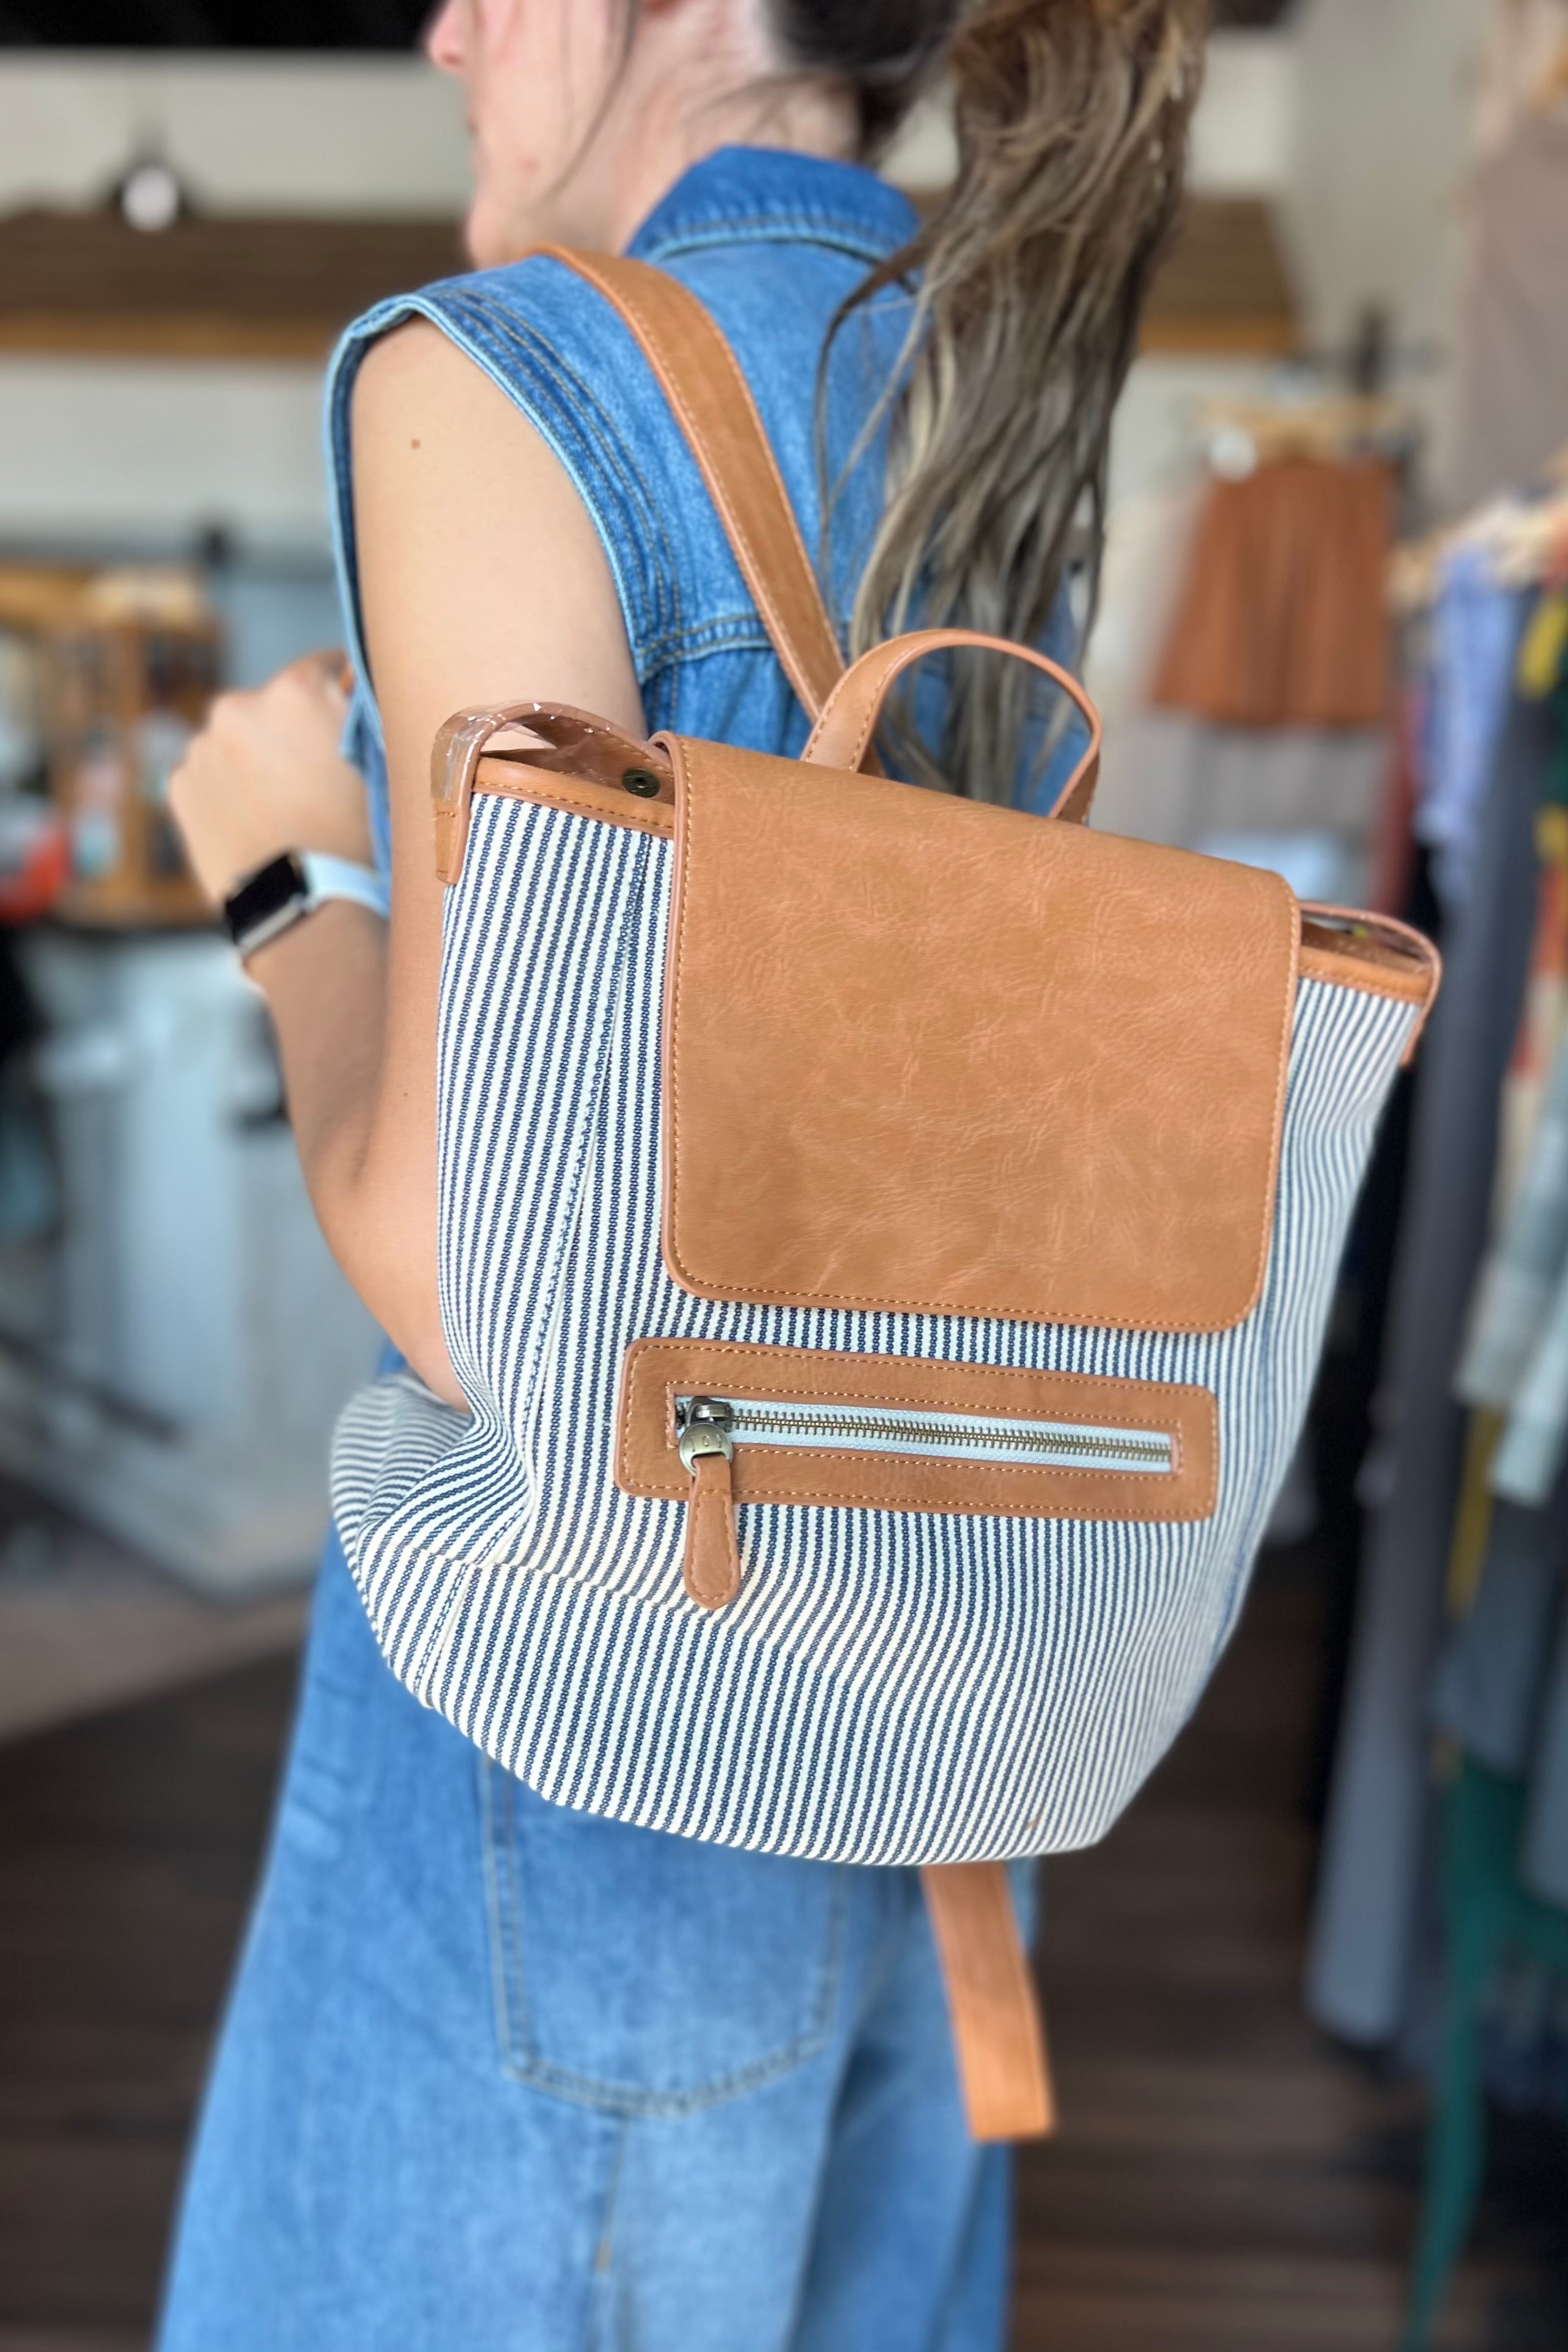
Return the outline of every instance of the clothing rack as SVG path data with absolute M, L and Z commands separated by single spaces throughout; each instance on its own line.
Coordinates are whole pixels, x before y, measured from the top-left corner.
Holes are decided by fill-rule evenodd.
M 1531 110 L 1540 115 L 1552 114 L 1568 102 L 1568 38 L 1564 38 L 1539 74 L 1531 89 L 1529 101 Z
M 1248 472 L 1258 464 L 1298 457 L 1336 463 L 1371 455 L 1397 460 L 1412 446 L 1418 434 L 1418 419 L 1407 403 L 1387 394 L 1325 394 L 1305 398 L 1220 399 L 1203 403 L 1196 413 L 1197 434 L 1214 468 L 1223 475 Z
M 1351 2041 L 1389 2049 L 1434 2075 L 1434 2120 L 1409 2325 L 1400 2352 L 1424 2352 L 1445 2281 L 1462 2244 L 1481 2164 L 1482 2077 L 1519 2104 L 1560 2110 L 1568 1994 L 1568 451 L 1529 485 L 1398 551 L 1387 577 L 1395 608 L 1422 621 L 1403 633 L 1410 780 L 1403 823 L 1426 855 L 1405 885 L 1433 893 L 1446 965 L 1443 1000 L 1414 1083 L 1409 1155 L 1371 1450 L 1356 1490 L 1368 1517 L 1309 1967 L 1309 2002 L 1321 2021 Z M 1508 1953 L 1524 1997 L 1488 2005 L 1496 1966 Z
M 1415 614 L 1430 608 L 1437 596 L 1446 566 L 1454 554 L 1469 548 L 1484 557 L 1491 578 L 1500 586 L 1523 589 L 1552 580 L 1568 567 L 1568 449 L 1565 446 L 1544 468 L 1537 492 L 1510 495 L 1488 502 L 1457 523 L 1427 533 L 1395 549 L 1390 560 L 1387 585 L 1391 606 L 1401 614 Z

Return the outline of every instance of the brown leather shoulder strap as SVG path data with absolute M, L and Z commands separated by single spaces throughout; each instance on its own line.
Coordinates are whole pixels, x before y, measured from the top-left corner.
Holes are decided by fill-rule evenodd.
M 700 301 L 669 274 L 632 259 L 545 247 L 539 253 L 572 269 L 616 310 L 645 354 L 699 466 L 743 577 L 790 682 L 814 722 L 821 719 L 845 673 L 844 658 L 781 475 L 748 383 L 725 336 Z M 1100 721 L 1080 687 L 1047 659 L 1026 648 L 1005 646 L 1050 674 L 1079 704 L 1089 726 L 1090 741 L 1051 814 L 1068 822 L 1082 822 L 1089 813 L 1099 767 Z M 874 698 L 877 709 L 887 683 L 918 654 L 914 639 L 899 638 L 864 657 L 856 676 L 879 662 L 888 672 Z M 819 728 L 806 754 L 836 765 L 848 707 L 841 701 L 838 728 L 822 740 Z M 997 643 L 965 632 L 946 632 L 931 644 Z M 848 764 L 877 766 L 868 738 Z
M 824 604 L 816 574 L 748 383 L 722 331 L 696 297 L 668 274 L 634 260 L 542 247 L 538 250 L 578 274 L 617 310 L 651 366 L 702 474 L 750 592 L 791 684 L 815 721 L 846 667 L 837 638 Z

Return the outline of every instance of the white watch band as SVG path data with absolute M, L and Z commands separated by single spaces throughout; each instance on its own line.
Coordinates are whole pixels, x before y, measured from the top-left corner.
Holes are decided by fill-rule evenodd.
M 385 878 L 374 868 L 327 853 L 300 852 L 300 865 L 306 881 L 310 908 L 334 898 L 362 905 L 385 920 L 389 913 L 389 892 Z

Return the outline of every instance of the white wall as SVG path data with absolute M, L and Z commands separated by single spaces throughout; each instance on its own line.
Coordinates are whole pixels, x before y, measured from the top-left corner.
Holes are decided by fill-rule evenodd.
M 139 152 L 158 152 L 174 166 L 204 207 L 216 211 L 378 214 L 460 213 L 468 186 L 467 142 L 459 88 L 414 57 L 361 60 L 300 57 L 215 58 L 13 53 L 0 61 L 0 206 L 93 203 Z
M 1194 131 L 1192 184 L 1213 193 L 1269 193 L 1282 205 L 1314 331 L 1336 337 L 1368 295 L 1392 299 L 1410 332 L 1443 330 L 1451 278 L 1452 207 L 1466 142 L 1468 64 L 1486 0 L 1308 0 L 1294 31 L 1217 36 Z M 156 143 L 212 208 L 458 212 L 468 183 L 459 93 L 416 59 L 184 59 L 13 55 L 0 63 L 0 205 L 94 198 L 139 149 Z M 318 454 L 318 372 L 310 367 L 79 362 L 0 359 L 0 540 L 100 531 L 169 538 L 217 520 L 262 546 L 320 544 L 326 526 Z M 1179 462 L 1193 400 L 1238 381 L 1230 364 L 1143 362 L 1130 391 L 1116 445 L 1117 495 L 1140 495 Z M 889 160 L 890 176 L 929 185 L 952 152 L 940 109 L 931 110 Z
M 1342 346 L 1364 304 L 1377 301 L 1391 310 L 1398 342 L 1433 347 L 1433 363 L 1400 383 L 1437 422 L 1443 409 L 1445 350 L 1450 345 L 1479 61 L 1493 0 L 1301 0 L 1288 32 L 1221 35 L 1212 44 L 1206 88 L 1194 128 L 1191 184 L 1210 193 L 1267 193 L 1276 203 L 1310 344 Z M 1121 487 L 1131 491 L 1148 478 L 1149 464 L 1130 465 L 1133 446 L 1152 454 L 1158 433 L 1156 410 L 1169 421 L 1173 412 L 1163 396 L 1133 385 L 1121 434 Z
M 415 57 L 370 59 L 12 55 L 0 61 L 0 208 L 96 202 L 138 152 L 162 152 L 211 211 L 459 215 L 468 182 L 460 90 Z M 0 357 L 0 539 L 178 542 L 215 521 L 261 550 L 322 549 L 327 527 L 321 455 L 321 370 L 313 364 L 111 362 Z
M 95 201 L 137 152 L 156 146 L 210 209 L 458 213 L 468 180 L 459 92 L 417 59 L 200 58 L 14 54 L 0 63 L 0 206 Z M 0 358 L 0 540 L 99 537 L 177 541 L 216 520 L 258 548 L 321 545 L 327 524 L 319 454 L 319 370 L 304 365 L 71 362 Z M 1277 36 L 1235 35 L 1216 39 L 1194 140 L 1194 180 L 1217 190 L 1278 185 L 1286 168 L 1291 68 L 1289 44 Z M 914 123 L 889 162 L 890 177 L 930 185 L 951 168 L 951 137 L 940 106 Z M 1159 467 L 1158 436 L 1138 429 L 1123 436 L 1124 470 Z M 1172 404 L 1156 392 L 1142 407 L 1167 417 Z
M 327 527 L 321 458 L 321 377 L 316 365 L 57 360 L 19 356 L 0 359 L 0 541 L 147 544 L 173 551 L 208 525 L 221 525 L 248 545 L 272 551 L 324 547 Z
M 1396 382 L 1426 414 L 1440 461 L 1446 378 L 1479 62 L 1491 0 L 1302 0 L 1287 32 L 1218 37 L 1194 132 L 1192 184 L 1211 192 L 1267 194 L 1276 204 L 1310 345 L 1342 346 L 1364 303 L 1389 306 L 1398 343 L 1432 345 L 1433 363 Z M 1164 506 L 1176 512 L 1192 463 L 1194 412 L 1204 400 L 1261 389 L 1274 371 L 1264 364 L 1155 359 L 1136 365 L 1117 419 L 1112 464 L 1113 527 L 1103 623 L 1094 649 L 1100 689 L 1111 706 L 1131 707 L 1168 604 L 1169 566 L 1153 562 Z
M 1289 31 L 1220 32 L 1211 38 L 1203 92 L 1193 122 L 1188 184 L 1207 194 L 1279 193 L 1288 182 L 1293 148 L 1298 66 L 1296 41 Z
M 1468 149 L 1475 58 L 1489 0 L 1304 0 L 1293 31 L 1215 36 L 1193 136 L 1192 184 L 1213 193 L 1273 191 L 1284 199 L 1313 317 L 1335 332 L 1367 295 L 1397 300 L 1423 330 L 1442 323 L 1447 276 L 1444 247 Z M 459 90 L 413 57 L 360 61 L 317 58 L 213 59 L 13 52 L 0 60 L 0 204 L 91 202 L 141 149 L 158 147 L 212 209 L 376 213 L 460 211 L 467 189 L 467 150 Z M 889 157 L 889 175 L 910 184 L 932 184 L 952 163 L 941 108 L 927 110 Z
M 1249 193 L 1283 187 L 1290 164 L 1295 71 L 1294 44 L 1288 33 L 1243 31 L 1216 33 L 1211 39 L 1204 88 L 1194 122 L 1188 184 L 1210 193 Z M 916 110 L 885 157 L 884 171 L 896 184 L 913 188 L 937 187 L 952 176 L 957 160 L 946 102 L 940 94 Z
M 1205 194 L 1266 197 L 1279 206 L 1288 199 L 1296 141 L 1298 61 L 1295 39 L 1288 31 L 1220 33 L 1211 40 L 1204 89 L 1193 122 L 1188 185 Z M 1113 505 L 1158 492 L 1189 465 L 1193 411 L 1204 400 L 1255 393 L 1271 371 L 1271 363 L 1220 357 L 1145 359 L 1135 364 L 1119 411 L 1113 445 L 1111 491 Z
M 132 53 L 78 56 L 0 57 L 0 206 L 92 203 L 139 152 L 153 150 L 166 157 L 205 208 L 221 212 L 458 213 L 467 198 L 468 156 L 458 88 L 413 57 L 364 61 L 319 58 L 166 58 Z M 1290 41 L 1280 34 L 1231 33 L 1215 37 L 1194 136 L 1193 184 L 1217 191 L 1279 185 L 1287 167 L 1293 66 Z M 951 173 L 954 155 L 944 108 L 939 100 L 920 110 L 888 157 L 888 175 L 902 185 L 932 186 Z
M 1479 69 L 1492 0 L 1308 0 L 1297 34 L 1299 66 L 1294 144 L 1286 203 L 1287 226 L 1310 328 L 1320 342 L 1342 342 L 1363 304 L 1379 303 L 1391 315 L 1396 344 L 1429 346 L 1426 362 L 1398 378 L 1396 388 L 1420 410 L 1428 430 L 1427 483 L 1439 509 L 1447 503 L 1447 391 L 1464 241 L 1465 187 L 1476 128 Z
M 1470 148 L 1479 59 L 1492 0 L 1307 0 L 1296 28 L 1297 78 L 1294 137 L 1286 207 L 1296 262 L 1314 331 L 1328 339 L 1342 338 L 1362 302 L 1388 303 L 1404 334 L 1441 338 L 1448 334 L 1462 192 Z

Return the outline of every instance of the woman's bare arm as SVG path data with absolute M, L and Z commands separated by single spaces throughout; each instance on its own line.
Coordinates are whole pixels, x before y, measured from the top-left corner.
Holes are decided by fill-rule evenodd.
M 437 1292 L 436 1034 L 443 889 L 435 877 L 428 789 L 430 744 L 453 710 L 537 696 L 595 710 L 635 733 L 643 731 L 640 698 L 608 564 L 588 515 L 560 463 L 503 394 L 436 329 L 421 321 L 399 331 L 371 352 L 356 383 L 353 404 L 353 496 L 366 651 L 384 730 L 391 791 L 393 880 L 390 933 L 355 907 L 330 906 L 251 960 L 276 1020 L 295 1131 L 313 1202 L 329 1242 L 367 1306 L 437 1392 L 460 1402 L 441 1329 Z M 216 774 L 207 790 L 198 754 L 175 800 L 200 870 L 216 895 L 256 857 L 227 863 Z M 244 717 L 244 698 L 228 698 L 230 751 Z M 280 835 L 274 848 L 328 845 Z M 270 788 L 252 774 L 249 798 Z

